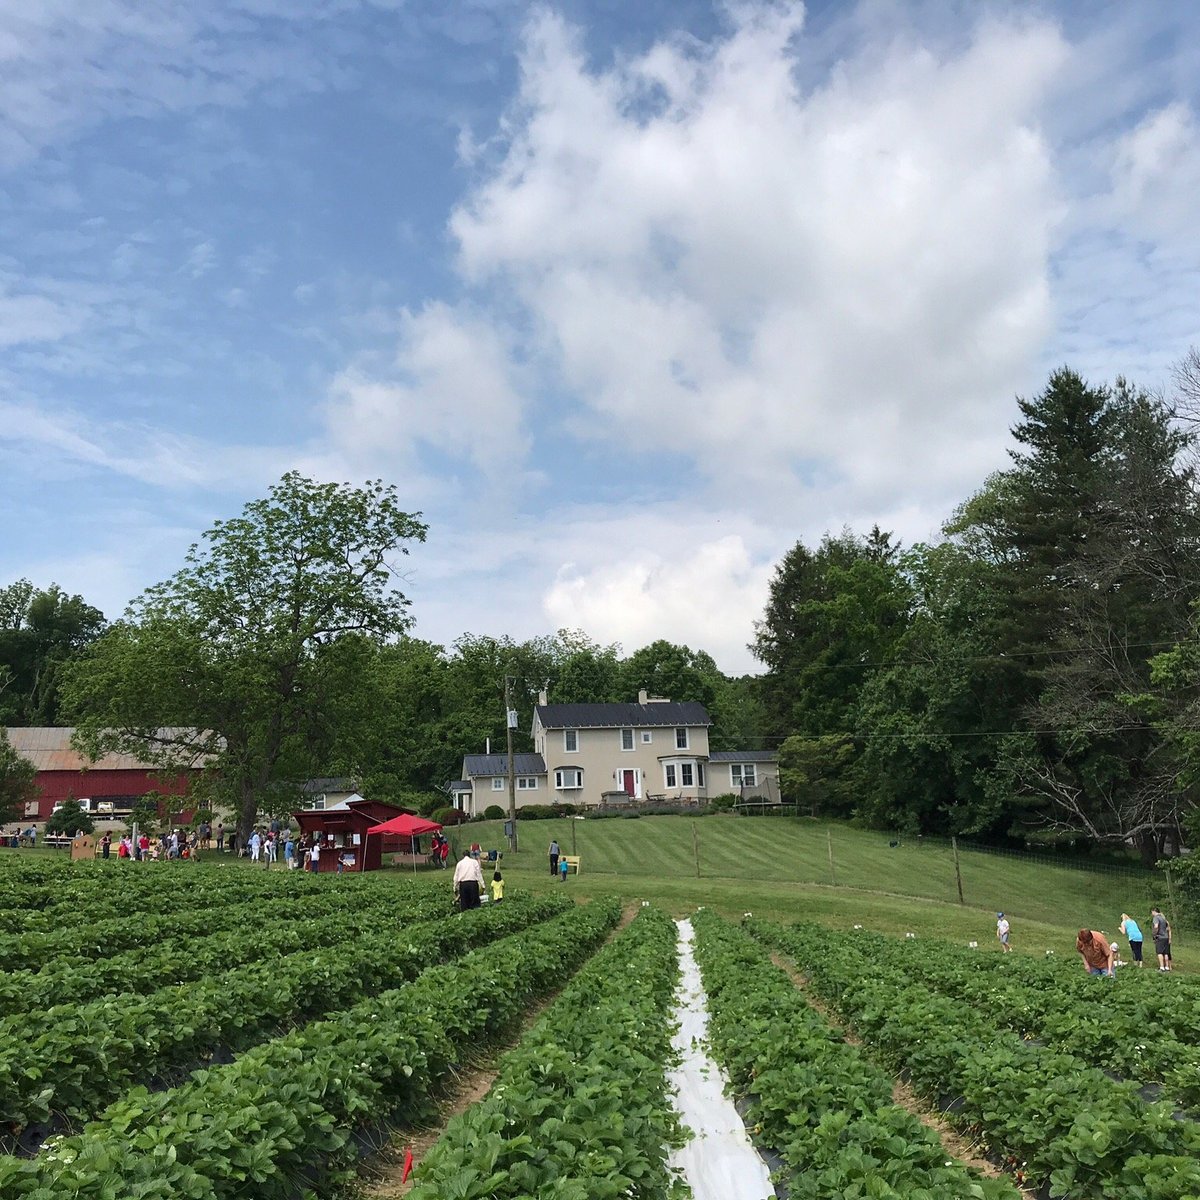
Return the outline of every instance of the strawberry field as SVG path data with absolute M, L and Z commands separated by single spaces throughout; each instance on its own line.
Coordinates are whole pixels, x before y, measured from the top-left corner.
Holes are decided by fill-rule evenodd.
M 456 913 L 445 880 L 405 880 L 387 874 L 339 879 L 234 870 L 133 870 L 34 862 L 7 865 L 0 878 L 0 1198 L 335 1197 L 357 1187 L 386 1134 L 439 1124 L 449 1083 L 507 1043 L 488 1094 L 448 1122 L 407 1185 L 414 1200 L 602 1200 L 761 1199 L 759 1191 L 714 1191 L 702 1160 L 678 1158 L 685 1143 L 722 1155 L 672 1089 L 687 971 L 694 973 L 705 1019 L 704 1050 L 737 1106 L 739 1135 L 771 1164 L 778 1196 L 915 1198 L 1119 1197 L 1146 1200 L 1200 1196 L 1200 1062 L 1195 1047 L 1200 988 L 1189 980 L 1127 970 L 1115 981 L 1087 978 L 1072 964 L 748 918 L 736 925 L 704 909 L 682 925 L 647 905 L 624 927 L 615 899 L 576 905 L 568 895 L 515 896 L 475 912 Z M 991 1165 L 960 1161 L 933 1127 L 935 1110 Z M 897 1078 L 925 1101 L 898 1103 Z

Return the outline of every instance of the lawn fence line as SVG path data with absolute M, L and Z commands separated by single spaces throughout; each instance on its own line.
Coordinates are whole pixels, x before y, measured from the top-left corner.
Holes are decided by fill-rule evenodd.
M 1078 855 L 1004 847 L 950 837 L 908 834 L 895 831 L 855 829 L 857 838 L 879 838 L 871 854 L 865 853 L 861 843 L 853 848 L 839 847 L 838 831 L 827 826 L 816 837 L 807 858 L 795 857 L 786 879 L 795 882 L 887 892 L 886 859 L 891 851 L 926 859 L 935 870 L 921 873 L 927 887 L 917 891 L 897 890 L 897 894 L 980 907 L 990 906 L 984 891 L 995 897 L 995 880 L 980 876 L 981 866 L 987 859 L 1126 882 L 1129 894 L 1122 906 L 1145 922 L 1151 903 L 1160 905 L 1174 927 L 1200 931 L 1200 922 L 1192 918 L 1179 898 L 1169 870 Z M 599 833 L 596 818 L 632 818 L 655 815 L 693 817 L 685 862 L 679 860 L 668 873 L 721 880 L 756 876 L 754 860 L 747 858 L 745 871 L 730 871 L 727 862 L 717 862 L 706 852 L 716 831 L 722 842 L 735 834 L 736 827 L 706 819 L 716 814 L 704 805 L 676 805 L 647 801 L 573 818 L 593 836 Z M 772 817 L 800 828 L 819 821 L 791 804 L 753 798 L 735 802 L 731 812 L 742 817 L 762 819 Z M 619 864 L 589 863 L 589 873 L 651 876 L 663 873 L 662 861 L 624 861 Z

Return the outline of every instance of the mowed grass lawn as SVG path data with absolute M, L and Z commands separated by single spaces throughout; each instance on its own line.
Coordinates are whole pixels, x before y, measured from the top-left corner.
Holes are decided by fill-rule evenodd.
M 1146 925 L 1151 902 L 1167 903 L 1148 876 L 1062 867 L 1018 858 L 959 850 L 965 904 L 958 904 L 952 852 L 948 846 L 904 842 L 892 847 L 888 835 L 803 818 L 719 816 L 699 818 L 655 817 L 593 821 L 568 819 L 519 823 L 520 850 L 515 856 L 507 850 L 501 822 L 463 826 L 453 832 L 460 845 L 474 841 L 506 851 L 502 867 L 508 888 L 565 886 L 550 879 L 547 852 L 551 838 L 557 839 L 564 854 L 579 854 L 583 873 L 564 884 L 582 897 L 615 892 L 624 898 L 653 900 L 680 914 L 704 903 L 736 917 L 746 910 L 784 920 L 811 919 L 847 929 L 858 923 L 882 932 L 978 941 L 982 949 L 995 949 L 995 912 L 1004 910 L 1012 921 L 1014 946 L 1027 952 L 1074 955 L 1074 934 L 1081 927 L 1101 929 L 1119 941 L 1120 913 L 1127 910 Z M 1176 929 L 1176 965 L 1187 968 L 1186 938 Z

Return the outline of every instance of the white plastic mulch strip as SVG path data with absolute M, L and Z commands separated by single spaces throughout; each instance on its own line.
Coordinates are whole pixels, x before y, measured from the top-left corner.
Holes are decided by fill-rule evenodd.
M 727 1076 L 706 1052 L 708 1017 L 706 995 L 692 948 L 694 937 L 691 921 L 681 920 L 678 925 L 681 978 L 675 999 L 675 1016 L 680 1025 L 672 1043 L 681 1056 L 680 1064 L 667 1074 L 681 1122 L 692 1135 L 684 1147 L 671 1153 L 670 1162 L 683 1176 L 697 1200 L 764 1200 L 775 1195 L 767 1167 L 754 1148 L 740 1115 L 724 1091 Z

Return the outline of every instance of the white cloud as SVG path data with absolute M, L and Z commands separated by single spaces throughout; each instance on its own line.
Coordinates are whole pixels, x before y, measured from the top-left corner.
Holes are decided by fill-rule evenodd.
M 88 314 L 82 306 L 66 303 L 55 297 L 23 291 L 0 291 L 0 348 L 36 342 L 55 342 L 77 331 L 87 323 Z
M 574 434 L 626 442 L 634 429 L 636 450 L 685 453 L 719 491 L 728 486 L 730 461 L 754 465 L 758 501 L 772 507 L 801 480 L 885 507 L 924 493 L 942 504 L 996 464 L 1007 418 L 995 406 L 1019 387 L 1052 325 L 1048 263 L 1061 206 L 1036 112 L 1068 51 L 1054 26 L 1029 22 L 980 24 L 968 46 L 939 54 L 902 40 L 861 48 L 813 86 L 798 81 L 790 48 L 800 29 L 799 5 L 737 8 L 738 24 L 729 37 L 704 48 L 680 39 L 601 72 L 588 68 L 575 35 L 557 18 L 542 15 L 530 28 L 519 101 L 508 117 L 503 155 L 452 219 L 463 271 L 475 286 L 509 289 L 525 304 L 534 333 L 529 353 L 555 362 L 565 392 L 583 403 L 568 423 Z
M 756 669 L 746 646 L 752 635 L 752 624 L 765 608 L 771 565 L 753 557 L 739 534 L 705 540 L 686 539 L 663 549 L 595 542 L 587 546 L 584 560 L 564 564 L 542 601 L 551 628 L 582 628 L 602 643 L 615 641 L 632 650 L 661 638 L 707 650 L 728 671 L 744 672 Z
M 200 5 L 174 0 L 148 5 L 137 0 L 0 0 L 0 168 L 33 159 L 43 147 L 76 135 L 108 118 L 153 117 L 206 107 L 239 105 L 264 86 L 302 91 L 318 90 L 339 78 L 342 67 L 323 50 L 321 38 L 302 40 L 289 36 L 289 26 L 296 21 L 319 21 L 338 12 L 339 4 L 266 4 L 252 0 L 228 0 L 224 3 Z
M 524 473 L 529 438 L 523 428 L 524 404 L 515 380 L 517 373 L 503 329 L 470 313 L 436 302 L 419 311 L 401 314 L 397 355 L 385 368 L 368 362 L 345 369 L 333 380 L 327 414 L 331 440 L 354 469 L 412 470 L 425 448 L 473 471 L 472 485 L 481 480 L 499 483 Z
M 1160 239 L 1184 235 L 1194 246 L 1200 243 L 1196 220 L 1196 198 L 1200 193 L 1200 127 L 1190 106 L 1180 100 L 1151 112 L 1133 129 L 1119 139 L 1113 153 L 1111 202 L 1116 220 L 1131 225 L 1133 232 Z

